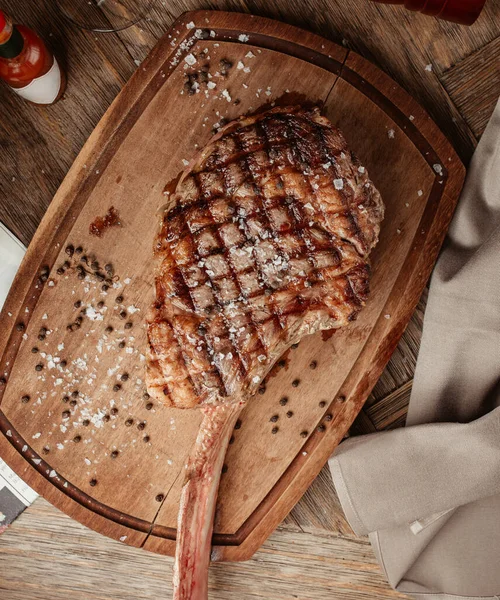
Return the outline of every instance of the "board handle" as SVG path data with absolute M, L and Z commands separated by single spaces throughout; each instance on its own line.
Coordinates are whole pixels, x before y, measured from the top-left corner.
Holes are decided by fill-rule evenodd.
M 186 480 L 182 489 L 178 519 L 176 550 L 173 579 L 173 600 L 208 600 L 208 571 L 210 559 L 212 535 L 216 501 L 222 467 L 230 437 L 243 404 L 228 404 L 202 407 L 203 419 L 194 445 L 186 464 Z

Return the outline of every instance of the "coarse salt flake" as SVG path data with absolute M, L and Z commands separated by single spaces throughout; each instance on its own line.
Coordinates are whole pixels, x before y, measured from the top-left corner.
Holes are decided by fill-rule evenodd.
M 344 184 L 343 179 L 339 178 L 341 179 L 334 179 L 333 182 L 334 186 L 336 190 L 342 190 L 344 186 Z
M 189 53 L 184 59 L 184 60 L 188 65 L 193 66 L 197 61 L 195 57 L 192 53 Z
M 389 138 L 392 139 L 395 137 L 395 133 L 394 129 L 389 129 L 387 133 Z
M 241 61 L 240 60 L 237 64 L 237 69 L 240 70 L 244 69 L 245 66 L 243 62 Z
M 430 72 L 434 69 L 433 68 L 432 64 L 427 64 L 425 67 L 425 71 Z
M 186 25 L 186 28 L 189 30 L 194 28 L 195 26 L 194 22 L 192 21 L 190 22 Z
M 245 43 L 249 41 L 249 36 L 245 34 L 241 34 L 238 36 L 238 40 L 241 42 Z

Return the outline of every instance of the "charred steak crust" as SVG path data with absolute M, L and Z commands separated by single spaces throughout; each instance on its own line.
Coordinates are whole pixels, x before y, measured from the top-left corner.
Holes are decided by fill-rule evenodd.
M 158 263 L 156 274 L 156 300 L 148 321 L 149 350 L 147 379 L 149 393 L 168 405 L 182 407 L 240 401 L 253 394 L 272 365 L 291 344 L 316 330 L 342 327 L 355 318 L 369 296 L 369 252 L 377 241 L 385 206 L 366 171 L 348 149 L 343 135 L 316 109 L 291 107 L 275 109 L 230 123 L 209 142 L 196 161 L 182 174 L 172 198 L 173 207 L 165 213 L 154 249 Z

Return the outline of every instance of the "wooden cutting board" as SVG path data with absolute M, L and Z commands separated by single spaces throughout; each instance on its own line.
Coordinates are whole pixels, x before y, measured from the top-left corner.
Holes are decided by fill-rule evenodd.
M 183 464 L 197 433 L 199 413 L 165 408 L 151 401 L 145 392 L 145 315 L 153 299 L 152 245 L 160 208 L 167 202 L 169 185 L 223 121 L 277 104 L 316 103 L 342 131 L 381 192 L 387 208 L 379 243 L 372 256 L 373 270 L 371 299 L 357 321 L 345 330 L 306 338 L 281 360 L 256 397 L 250 400 L 234 430 L 221 483 L 214 538 L 214 560 L 247 560 L 299 499 L 347 431 L 394 350 L 430 274 L 463 183 L 464 169 L 453 149 L 424 111 L 386 75 L 357 55 L 313 34 L 276 22 L 247 15 L 202 11 L 186 14 L 173 25 L 113 103 L 86 144 L 57 193 L 30 246 L 0 318 L 0 453 L 10 466 L 49 501 L 88 527 L 132 545 L 165 554 L 173 554 L 178 501 L 183 479 Z

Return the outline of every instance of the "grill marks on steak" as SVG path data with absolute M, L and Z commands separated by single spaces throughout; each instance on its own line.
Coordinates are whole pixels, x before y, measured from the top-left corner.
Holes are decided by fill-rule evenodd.
M 156 275 L 156 301 L 148 326 L 150 349 L 148 368 L 148 392 L 169 405 L 184 407 L 228 401 L 237 402 L 255 391 L 268 369 L 290 344 L 315 330 L 341 327 L 354 319 L 367 298 L 369 273 L 367 256 L 378 238 L 379 224 L 383 216 L 383 203 L 366 172 L 348 150 L 344 138 L 317 109 L 279 108 L 231 123 L 208 144 L 193 167 L 182 175 L 172 199 L 176 204 L 164 216 L 156 244 L 156 254 L 160 262 Z

